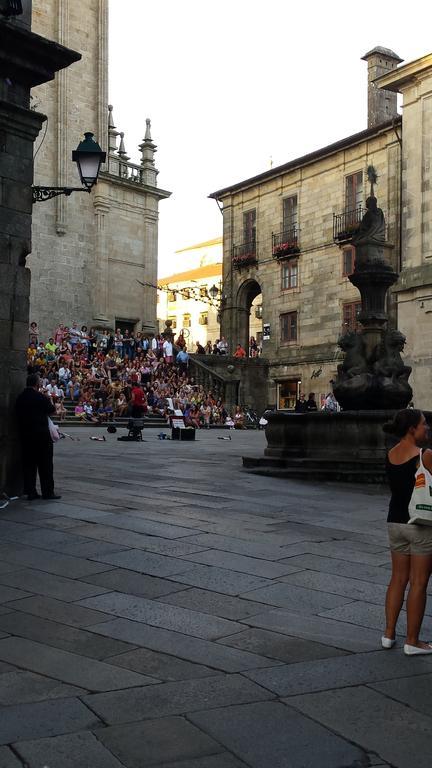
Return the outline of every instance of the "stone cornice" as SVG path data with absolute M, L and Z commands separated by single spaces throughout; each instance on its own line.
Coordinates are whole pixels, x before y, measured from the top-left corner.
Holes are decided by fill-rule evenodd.
M 148 194 L 159 199 L 169 198 L 173 194 L 169 191 L 139 183 L 130 181 L 109 173 L 107 171 L 103 171 L 99 174 L 99 178 L 113 185 L 131 190 L 140 194 Z
M 47 39 L 24 28 L 15 25 L 4 20 L 0 20 L 0 76 L 29 87 L 38 85 L 53 79 L 56 72 L 81 59 L 81 54 Z
M 427 286 L 432 286 L 432 264 L 429 263 L 414 267 L 404 268 L 401 272 L 397 284 L 392 288 L 392 293 L 402 293 L 402 292 L 418 288 L 423 288 Z
M 374 82 L 378 88 L 381 88 L 386 90 L 400 92 L 408 85 L 427 74 L 430 74 L 432 70 L 432 53 L 408 63 L 376 79 Z

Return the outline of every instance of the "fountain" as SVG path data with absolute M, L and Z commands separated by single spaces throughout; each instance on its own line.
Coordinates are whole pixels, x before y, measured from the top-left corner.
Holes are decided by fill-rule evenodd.
M 377 176 L 373 166 L 368 167 L 368 177 L 371 187 L 360 229 L 351 241 L 357 250 L 355 268 L 349 279 L 361 294 L 360 331 L 347 333 L 338 338 L 338 346 L 345 354 L 343 361 L 337 367 L 337 377 L 332 383 L 334 394 L 342 409 L 339 413 L 322 411 L 306 413 L 268 412 L 266 434 L 268 444 L 263 458 L 243 457 L 243 465 L 253 472 L 323 480 L 328 479 L 367 482 L 381 482 L 385 479 L 384 460 L 389 441 L 382 429 L 383 423 L 391 418 L 395 410 L 407 407 L 412 398 L 412 390 L 408 381 L 412 369 L 405 365 L 401 356 L 406 339 L 400 331 L 387 328 L 386 296 L 389 289 L 399 278 L 384 255 L 392 246 L 385 240 L 385 220 L 374 193 Z

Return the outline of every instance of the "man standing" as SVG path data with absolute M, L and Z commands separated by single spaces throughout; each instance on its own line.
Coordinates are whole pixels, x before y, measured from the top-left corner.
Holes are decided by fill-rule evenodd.
M 39 476 L 43 499 L 61 499 L 54 492 L 53 467 L 53 444 L 48 425 L 48 417 L 55 412 L 55 408 L 49 398 L 39 392 L 39 375 L 31 374 L 27 377 L 26 388 L 18 397 L 15 406 L 21 442 L 24 480 L 24 490 L 29 501 L 40 497 L 36 489 L 37 472 Z
M 187 374 L 188 370 L 189 359 L 189 355 L 184 349 L 180 349 L 176 357 L 176 363 L 179 365 L 180 375 Z
M 169 364 L 170 366 L 173 362 L 173 345 L 170 339 L 166 339 L 163 343 L 163 355 L 165 363 Z

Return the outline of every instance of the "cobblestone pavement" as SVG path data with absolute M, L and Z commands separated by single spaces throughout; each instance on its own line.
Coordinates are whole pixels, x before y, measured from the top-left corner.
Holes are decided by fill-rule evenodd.
M 403 657 L 401 636 L 395 649 L 383 652 L 379 647 L 389 560 L 385 535 L 386 491 L 369 488 L 306 483 L 253 476 L 242 471 L 240 455 L 262 452 L 266 440 L 261 432 L 234 432 L 231 441 L 218 439 L 228 433 L 199 431 L 195 443 L 161 441 L 149 430 L 142 444 L 117 442 L 115 434 L 103 442 L 89 441 L 89 431 L 73 429 L 76 440 L 55 445 L 58 502 L 16 501 L 0 512 L 0 768 L 148 768 L 341 768 L 391 765 L 400 768 L 430 768 L 432 747 L 432 659 Z M 432 634 L 432 603 L 425 621 L 425 636 Z

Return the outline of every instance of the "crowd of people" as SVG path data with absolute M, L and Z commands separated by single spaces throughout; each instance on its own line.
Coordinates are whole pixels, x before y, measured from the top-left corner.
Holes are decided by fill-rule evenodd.
M 188 368 L 190 360 L 183 334 L 179 334 L 174 345 L 171 340 L 160 335 L 150 337 L 142 333 L 117 328 L 115 332 L 90 328 L 73 323 L 70 327 L 60 323 L 47 341 L 41 338 L 37 323 L 31 322 L 29 329 L 29 344 L 27 352 L 28 372 L 39 375 L 41 393 L 48 395 L 54 407 L 56 420 L 62 421 L 66 415 L 65 400 L 69 399 L 73 404 L 74 413 L 77 419 L 101 424 L 123 416 L 139 417 L 153 413 L 168 418 L 173 409 L 182 411 L 186 426 L 208 428 L 212 425 L 225 425 L 245 429 L 245 413 L 239 405 L 230 414 L 221 399 L 202 385 L 196 383 Z M 227 354 L 228 346 L 223 338 L 217 342 L 222 347 L 214 354 Z

